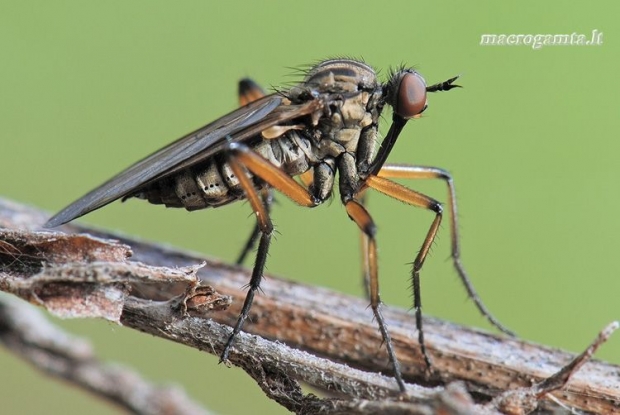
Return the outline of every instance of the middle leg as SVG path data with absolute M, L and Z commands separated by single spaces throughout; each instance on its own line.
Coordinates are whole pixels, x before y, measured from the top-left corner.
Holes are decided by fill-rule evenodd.
M 345 208 L 349 216 L 358 226 L 363 234 L 363 243 L 366 248 L 364 259 L 364 272 L 368 279 L 368 286 L 367 290 L 369 294 L 371 308 L 376 319 L 384 342 L 386 346 L 390 363 L 392 364 L 395 378 L 402 393 L 406 391 L 405 384 L 402 378 L 400 367 L 386 323 L 380 309 L 381 302 L 379 292 L 377 250 L 375 235 L 376 235 L 376 227 L 372 218 L 368 212 L 361 203 L 353 199 L 350 199 L 345 202 Z M 427 354 L 424 352 L 425 360 Z

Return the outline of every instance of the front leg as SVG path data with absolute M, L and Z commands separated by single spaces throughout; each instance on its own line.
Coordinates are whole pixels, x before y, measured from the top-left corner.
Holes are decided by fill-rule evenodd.
M 460 256 L 461 249 L 460 243 L 456 196 L 453 178 L 449 172 L 441 168 L 424 166 L 408 165 L 387 164 L 379 171 L 378 175 L 380 178 L 403 179 L 441 179 L 446 183 L 448 190 L 448 204 L 451 239 L 451 257 L 455 268 L 470 297 L 474 302 L 481 314 L 494 326 L 501 331 L 511 336 L 515 335 L 512 331 L 508 329 L 497 320 L 490 312 L 484 304 L 474 287 L 472 282 L 461 261 Z
M 435 213 L 435 217 L 429 229 L 420 249 L 413 262 L 412 277 L 412 283 L 416 323 L 416 327 L 418 331 L 418 339 L 421 351 L 428 370 L 431 371 L 431 361 L 428 355 L 424 339 L 421 296 L 420 275 L 421 270 L 437 234 L 443 215 L 443 209 L 440 203 L 429 197 L 384 178 L 371 175 L 365 180 L 365 187 L 371 188 L 393 198 L 413 206 L 420 207 L 431 210 Z M 373 276 L 371 267 L 370 277 L 371 285 L 371 296 L 373 289 Z

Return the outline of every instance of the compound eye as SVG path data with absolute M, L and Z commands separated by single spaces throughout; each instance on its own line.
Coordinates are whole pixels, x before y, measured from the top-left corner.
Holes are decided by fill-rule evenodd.
M 394 111 L 400 116 L 406 119 L 412 118 L 424 111 L 426 108 L 426 84 L 423 78 L 416 73 L 408 72 L 403 75 L 398 86 L 398 90 L 395 99 Z

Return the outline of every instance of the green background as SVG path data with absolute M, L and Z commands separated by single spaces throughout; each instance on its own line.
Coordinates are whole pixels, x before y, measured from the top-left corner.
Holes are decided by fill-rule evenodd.
M 308 2 L 232 3 L 195 1 L 174 2 L 152 1 L 0 2 L 0 195 L 56 211 L 146 154 L 236 107 L 236 81 L 248 75 L 267 86 L 287 85 L 300 79 L 293 69 L 332 56 L 362 57 L 385 75 L 390 65 L 414 64 L 430 84 L 461 73 L 463 89 L 430 96 L 426 116 L 408 124 L 389 161 L 442 166 L 454 174 L 459 198 L 463 260 L 485 302 L 498 318 L 525 339 L 579 352 L 606 323 L 619 318 L 620 273 L 618 263 L 620 220 L 618 113 L 619 2 L 486 2 L 444 5 L 412 2 Z M 215 357 L 100 321 L 68 321 L 61 324 L 74 333 L 90 338 L 103 359 L 130 364 L 154 381 L 178 383 L 212 410 L 229 414 L 282 412 L 239 370 L 218 365 Z M 297 208 L 281 196 L 273 214 L 278 232 L 267 267 L 270 272 L 361 296 L 357 231 L 337 199 L 314 210 Z M 190 214 L 135 201 L 113 204 L 84 218 L 84 222 L 232 260 L 236 256 L 253 223 L 248 204 Z M 432 219 L 431 214 L 373 194 L 369 205 L 379 227 L 381 296 L 388 306 L 410 307 L 408 267 Z M 2 413 L 116 413 L 116 409 L 47 377 L 0 349 Z M 425 313 L 468 325 L 489 328 L 468 300 L 449 262 L 449 230 L 446 222 L 422 274 Z M 555 46 L 534 50 L 529 46 L 479 47 L 482 33 L 590 33 L 594 28 L 604 32 L 603 46 Z M 620 364 L 620 339 L 617 335 L 598 352 L 598 357 Z M 446 201 L 444 183 L 411 183 L 412 187 Z

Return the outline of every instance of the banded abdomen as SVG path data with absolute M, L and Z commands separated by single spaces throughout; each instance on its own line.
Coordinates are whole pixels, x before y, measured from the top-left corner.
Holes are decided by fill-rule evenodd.
M 205 161 L 174 175 L 160 179 L 141 188 L 129 197 L 144 199 L 153 204 L 163 204 L 167 207 L 184 208 L 190 211 L 212 207 L 217 207 L 245 198 L 244 193 L 227 160 L 227 155 L 220 151 Z M 302 132 L 292 130 L 278 138 L 268 140 L 261 138 L 253 144 L 249 142 L 252 149 L 277 167 L 281 168 L 291 176 L 296 176 L 310 169 L 317 161 L 312 155 L 313 151 L 310 140 L 304 138 Z M 247 176 L 252 179 L 257 189 L 265 187 L 265 183 L 248 171 Z

